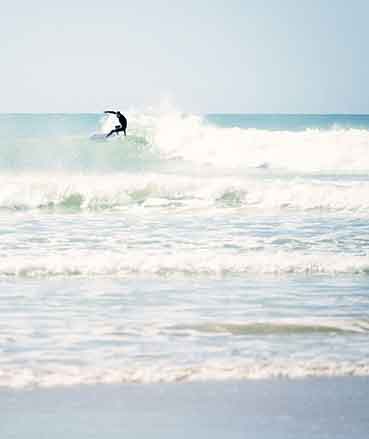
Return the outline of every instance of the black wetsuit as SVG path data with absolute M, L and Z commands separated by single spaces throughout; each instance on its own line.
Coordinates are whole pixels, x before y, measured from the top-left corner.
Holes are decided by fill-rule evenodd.
M 119 112 L 109 111 L 105 111 L 105 113 L 114 114 L 115 114 L 119 121 L 120 125 L 115 126 L 115 129 L 112 130 L 105 136 L 108 137 L 115 133 L 118 134 L 118 133 L 123 131 L 125 136 L 126 136 L 127 120 L 124 115 Z

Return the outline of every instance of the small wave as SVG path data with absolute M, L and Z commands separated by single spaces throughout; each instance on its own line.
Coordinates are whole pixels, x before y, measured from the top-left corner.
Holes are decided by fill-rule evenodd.
M 185 325 L 176 325 L 169 328 L 175 331 L 191 331 L 210 334 L 252 335 L 285 335 L 308 334 L 358 334 L 369 333 L 369 321 L 362 320 L 356 321 L 332 321 L 325 322 L 311 322 L 301 323 L 285 321 L 281 321 L 273 323 L 269 322 L 230 323 L 221 323 L 212 322 L 199 324 Z
M 15 388 L 46 387 L 61 387 L 89 384 L 144 383 L 210 381 L 239 380 L 274 379 L 296 379 L 310 377 L 369 376 L 369 363 L 365 361 L 309 361 L 269 360 L 261 361 L 254 360 L 235 363 L 207 363 L 190 366 L 163 365 L 122 367 L 118 369 L 114 368 L 102 368 L 70 366 L 59 366 L 39 368 L 38 369 L 13 367 L 0 369 L 0 387 Z
M 232 255 L 219 253 L 215 255 L 213 251 L 183 252 L 166 253 L 157 251 L 149 254 L 125 249 L 121 254 L 113 252 L 101 252 L 97 253 L 82 251 L 72 251 L 46 256 L 33 255 L 21 256 L 14 256 L 0 259 L 0 276 L 7 277 L 39 277 L 72 276 L 93 277 L 100 276 L 125 277 L 149 276 L 160 277 L 208 277 L 212 278 L 235 276 L 241 276 L 265 274 L 270 275 L 314 275 L 369 274 L 369 256 L 357 256 L 321 254 L 310 255 L 297 252 L 259 252 L 251 251 L 245 254 Z

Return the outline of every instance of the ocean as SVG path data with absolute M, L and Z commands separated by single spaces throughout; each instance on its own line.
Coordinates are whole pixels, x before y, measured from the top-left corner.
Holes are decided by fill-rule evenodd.
M 230 114 L 199 115 L 153 110 L 143 112 L 127 111 L 127 138 L 115 136 L 106 141 L 96 134 L 106 133 L 116 124 L 115 117 L 96 114 L 0 114 L 0 386 L 7 388 L 53 387 L 108 383 L 142 383 L 244 380 L 267 378 L 272 380 L 369 375 L 369 115 L 268 115 Z

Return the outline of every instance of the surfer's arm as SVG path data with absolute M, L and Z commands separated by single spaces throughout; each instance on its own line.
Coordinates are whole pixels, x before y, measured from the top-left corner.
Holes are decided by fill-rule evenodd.
M 109 114 L 118 114 L 114 111 L 106 110 L 108 111 L 104 111 L 104 113 Z

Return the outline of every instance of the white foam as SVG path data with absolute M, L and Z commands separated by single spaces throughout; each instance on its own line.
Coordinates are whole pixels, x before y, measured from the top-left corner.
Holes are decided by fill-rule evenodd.
M 310 377 L 365 376 L 369 376 L 369 363 L 365 361 L 317 361 L 309 360 L 305 361 L 271 360 L 266 361 L 246 360 L 241 362 L 219 363 L 205 362 L 199 365 L 177 366 L 158 364 L 150 366 L 144 366 L 113 368 L 102 368 L 69 366 L 40 367 L 36 369 L 30 368 L 6 368 L 0 369 L 0 387 L 18 388 L 41 387 L 72 386 L 84 384 L 93 384 L 142 383 L 212 381 L 283 378 L 296 379 Z
M 282 131 L 273 131 L 260 129 L 224 128 L 206 123 L 202 117 L 194 115 L 185 115 L 173 110 L 166 113 L 133 113 L 129 115 L 130 123 L 134 131 L 144 132 L 147 137 L 157 149 L 163 157 L 179 157 L 194 163 L 211 165 L 222 168 L 232 168 L 265 167 L 303 172 L 361 172 L 369 170 L 369 131 L 364 129 L 345 129 L 333 128 L 329 130 L 309 129 L 300 132 Z
M 292 209 L 307 211 L 317 209 L 331 211 L 362 214 L 369 213 L 369 181 L 332 182 L 326 181 L 294 179 L 277 179 L 273 180 L 243 177 L 211 176 L 198 177 L 155 173 L 135 174 L 128 173 L 91 175 L 73 175 L 62 173 L 30 173 L 17 175 L 1 175 L 0 180 L 2 188 L 0 195 L 0 208 L 15 209 L 34 209 L 48 207 L 72 207 L 80 209 L 117 209 L 121 207 L 140 204 L 149 207 L 182 207 L 186 208 L 237 207 L 262 210 L 279 209 L 285 210 Z
M 283 251 L 249 251 L 245 254 L 230 254 L 217 251 L 216 255 L 211 248 L 207 250 L 175 251 L 142 251 L 122 249 L 121 253 L 112 252 L 77 250 L 66 251 L 47 255 L 14 255 L 10 258 L 0 258 L 0 276 L 42 277 L 67 276 L 103 276 L 124 277 L 149 276 L 172 277 L 195 276 L 220 277 L 234 275 L 260 274 L 275 275 L 285 275 L 289 274 L 306 275 L 364 274 L 369 272 L 369 255 L 362 256 L 333 254 L 324 253 L 311 255 L 296 251 L 291 252 Z

